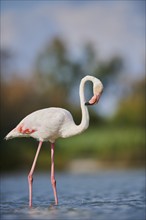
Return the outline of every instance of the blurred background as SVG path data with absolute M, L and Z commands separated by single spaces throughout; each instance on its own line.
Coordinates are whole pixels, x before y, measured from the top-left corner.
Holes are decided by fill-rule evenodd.
M 37 148 L 37 142 L 30 138 L 15 139 L 8 141 L 3 140 L 7 133 L 17 125 L 24 116 L 38 109 L 54 106 L 65 108 L 71 112 L 76 123 L 79 124 L 81 120 L 80 102 L 78 92 L 81 78 L 88 74 L 98 77 L 103 82 L 104 88 L 104 92 L 98 104 L 94 107 L 89 107 L 90 117 L 90 126 L 87 131 L 78 136 L 65 139 L 59 139 L 56 143 L 55 162 L 57 171 L 62 171 L 66 170 L 77 172 L 97 171 L 99 169 L 128 168 L 143 167 L 145 160 L 145 74 L 145 1 L 40 1 L 1 1 L 1 46 L 0 48 L 1 60 L 1 149 L 1 171 L 18 171 L 22 169 L 29 170 Z M 45 142 L 38 159 L 37 170 L 50 170 L 50 144 Z M 87 100 L 92 94 L 91 83 L 86 86 L 86 94 Z

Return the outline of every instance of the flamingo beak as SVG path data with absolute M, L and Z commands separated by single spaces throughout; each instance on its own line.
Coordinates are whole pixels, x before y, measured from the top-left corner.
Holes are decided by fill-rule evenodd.
M 93 105 L 97 103 L 98 103 L 99 99 L 100 99 L 101 93 L 97 94 L 99 95 L 94 95 L 89 101 L 84 104 L 87 105 Z

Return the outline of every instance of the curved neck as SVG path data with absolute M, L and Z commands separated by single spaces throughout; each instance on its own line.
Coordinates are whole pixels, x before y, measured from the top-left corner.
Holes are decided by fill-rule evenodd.
M 80 102 L 82 117 L 80 125 L 78 125 L 78 131 L 81 132 L 82 132 L 88 128 L 89 124 L 89 115 L 87 106 L 85 104 L 86 101 L 85 98 L 84 90 L 86 81 L 88 81 L 88 80 L 86 77 L 82 79 L 80 85 L 79 94 L 80 98 Z
M 85 98 L 84 89 L 86 81 L 92 81 L 93 83 L 93 80 L 87 76 L 85 77 L 81 80 L 79 91 L 80 101 L 82 116 L 81 123 L 78 125 L 77 126 L 74 122 L 71 126 L 70 124 L 70 129 L 65 133 L 63 137 L 68 137 L 78 134 L 82 133 L 82 132 L 88 128 L 89 124 L 89 115 L 87 106 L 85 104 Z
M 87 81 L 91 81 L 93 84 L 94 86 L 95 78 L 96 77 L 90 76 L 86 76 L 81 80 L 79 92 L 80 97 L 80 101 L 82 116 L 81 122 L 77 127 L 78 133 L 80 133 L 87 129 L 89 125 L 89 115 L 87 106 L 85 104 L 86 101 L 85 98 L 84 90 L 85 84 Z

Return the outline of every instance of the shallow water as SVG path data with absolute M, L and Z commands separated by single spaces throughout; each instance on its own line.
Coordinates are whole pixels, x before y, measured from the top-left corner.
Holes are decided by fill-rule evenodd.
M 7 175 L 1 177 L 1 220 L 8 219 L 14 220 L 29 219 L 40 219 L 44 220 L 46 219 L 78 220 L 76 219 L 85 220 L 118 220 L 145 220 L 145 173 L 143 169 L 138 171 L 119 171 L 101 172 L 94 174 L 79 174 L 56 174 L 59 202 L 58 206 L 54 206 L 54 199 L 50 181 L 50 177 L 48 173 L 42 174 L 38 173 L 34 175 L 33 202 L 33 208 L 28 208 L 28 194 L 27 175 L 22 174 L 18 175 Z

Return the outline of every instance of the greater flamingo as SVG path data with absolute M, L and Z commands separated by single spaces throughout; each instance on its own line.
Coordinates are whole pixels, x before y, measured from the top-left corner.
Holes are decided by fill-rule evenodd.
M 82 119 L 80 124 L 78 125 L 75 124 L 70 112 L 62 108 L 54 108 L 54 107 L 42 109 L 34 112 L 25 117 L 12 131 L 7 134 L 6 140 L 17 137 L 32 137 L 38 140 L 39 142 L 38 148 L 35 157 L 30 171 L 28 175 L 29 193 L 29 206 L 32 207 L 32 191 L 33 175 L 36 164 L 37 159 L 43 142 L 48 140 L 51 144 L 51 181 L 54 193 L 55 203 L 57 206 L 58 201 L 55 176 L 54 161 L 54 153 L 55 143 L 56 139 L 60 137 L 65 138 L 78 134 L 82 132 L 88 128 L 89 124 L 89 115 L 87 105 L 92 105 L 98 102 L 103 90 L 103 86 L 100 80 L 92 76 L 88 76 L 83 77 L 81 81 L 79 90 L 81 110 L 82 114 Z M 85 100 L 84 89 L 85 83 L 90 80 L 93 84 L 93 97 L 87 103 Z

